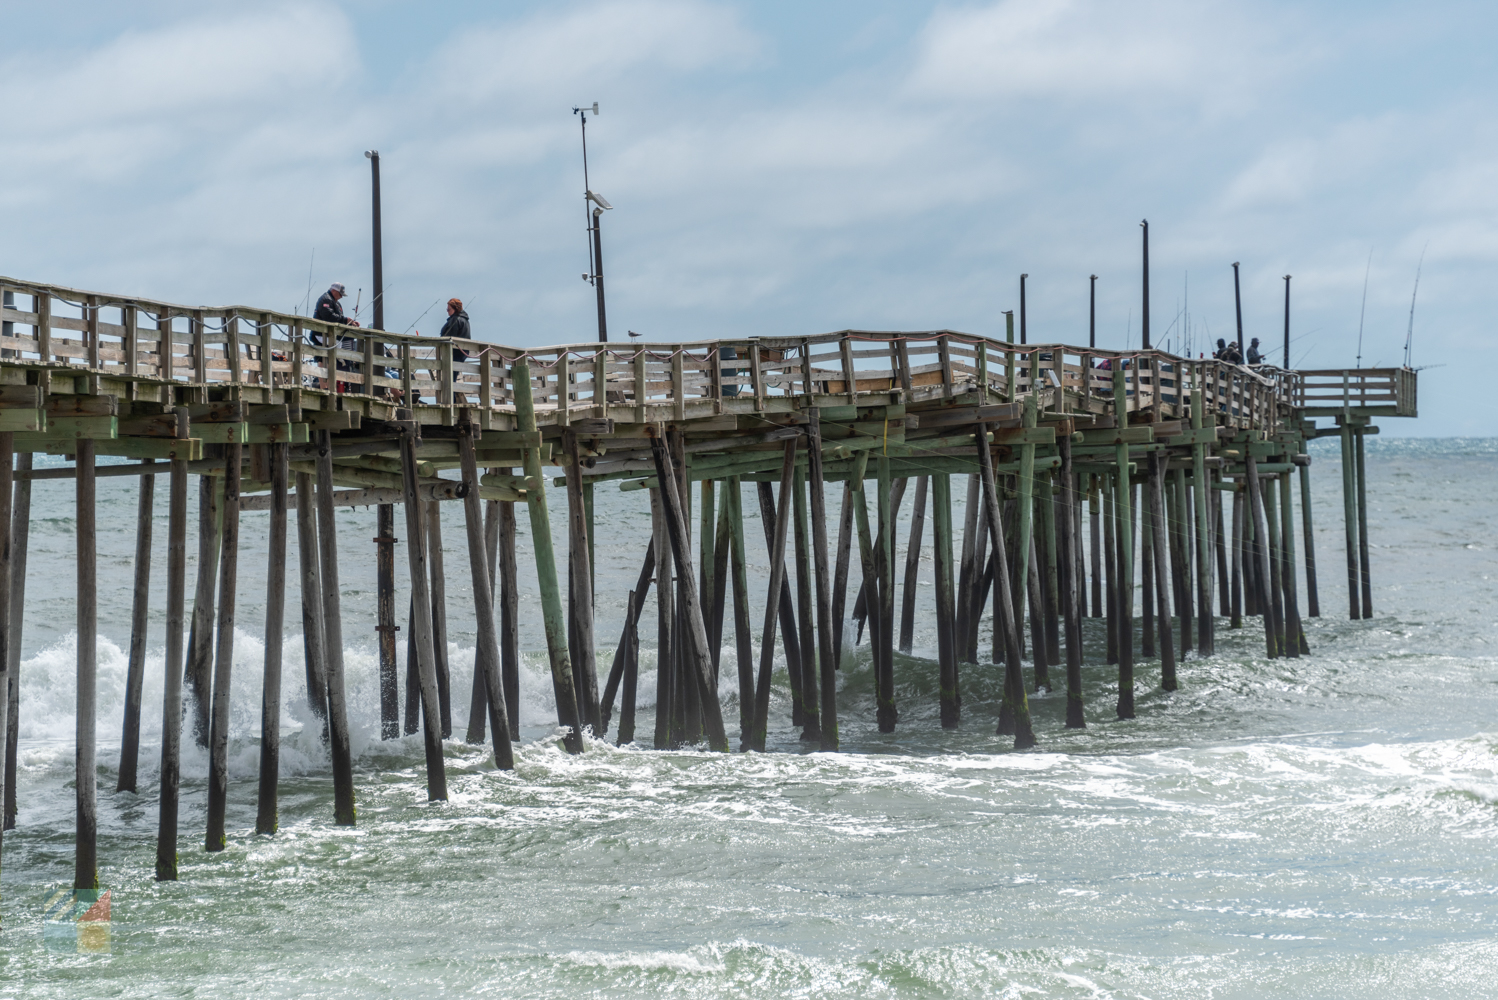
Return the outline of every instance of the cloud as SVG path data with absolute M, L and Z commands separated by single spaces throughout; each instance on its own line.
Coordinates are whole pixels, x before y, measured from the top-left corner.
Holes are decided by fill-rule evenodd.
M 614 84 L 635 73 L 655 77 L 744 67 L 761 51 L 761 43 L 730 7 L 687 0 L 626 0 L 622 2 L 597 2 L 559 12 L 549 9 L 524 21 L 461 31 L 446 45 L 432 67 L 432 96 L 463 108 L 500 101 L 507 112 L 551 109 L 557 98 L 573 103 L 592 99 L 580 91 Z
M 1228 3 L 1173 0 L 1121 3 L 1104 0 L 1006 0 L 992 5 L 941 10 L 931 18 L 920 38 L 909 90 L 914 95 L 975 102 L 986 99 L 1046 98 L 1114 104 L 1144 97 L 1168 98 L 1192 104 L 1229 100 L 1240 104 L 1246 95 L 1233 96 L 1233 91 L 1265 82 L 1282 61 L 1266 43 L 1265 32 Z

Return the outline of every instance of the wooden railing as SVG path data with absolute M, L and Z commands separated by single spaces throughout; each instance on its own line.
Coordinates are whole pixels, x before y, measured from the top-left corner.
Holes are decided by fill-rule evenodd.
M 1329 416 L 1350 410 L 1366 414 L 1417 417 L 1417 373 L 1411 368 L 1383 368 L 1378 369 L 1301 370 L 1285 373 L 1284 390 L 1293 408 L 1303 411 L 1306 416 Z
M 1055 344 L 1023 345 L 947 330 L 917 332 L 841 331 L 802 338 L 756 337 L 667 344 L 580 344 L 521 349 L 477 341 L 422 337 L 329 324 L 305 317 L 243 307 L 194 307 L 1 278 L 0 365 L 89 373 L 139 383 L 282 388 L 418 407 L 472 406 L 499 412 L 513 407 L 515 364 L 527 361 L 537 409 L 553 424 L 600 416 L 639 422 L 788 408 L 803 394 L 840 396 L 849 401 L 927 400 L 957 395 L 983 385 L 1002 399 L 1039 391 L 1045 410 L 1111 412 L 1116 379 L 1122 379 L 1124 407 L 1161 417 L 1178 415 L 1181 394 L 1200 390 L 1220 424 L 1274 430 L 1298 398 L 1322 391 L 1321 383 L 1300 377 L 1327 373 L 1265 373 L 1216 361 L 1180 358 L 1161 351 L 1112 351 Z

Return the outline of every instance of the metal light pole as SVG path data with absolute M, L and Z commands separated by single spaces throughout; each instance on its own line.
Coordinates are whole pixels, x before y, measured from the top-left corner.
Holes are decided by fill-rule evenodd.
M 373 314 L 372 325 L 374 329 L 384 330 L 381 213 L 380 158 L 378 150 L 369 150 L 364 153 L 371 163 L 372 177 L 372 232 Z
M 1149 279 L 1149 244 L 1148 239 L 1149 225 L 1146 219 L 1140 222 L 1143 230 L 1142 281 L 1142 349 L 1147 350 L 1151 348 L 1150 335 L 1150 302 Z
M 1096 344 L 1096 317 L 1095 308 L 1097 275 L 1093 274 L 1090 277 L 1089 333 L 1089 348 L 1095 348 Z
M 594 269 L 592 279 L 595 288 L 597 305 L 598 339 L 600 343 L 608 342 L 603 268 L 602 257 L 600 220 L 604 208 L 595 206 L 592 210 L 592 249 Z
M 589 242 L 590 262 L 590 272 L 581 276 L 593 285 L 596 294 L 598 323 L 598 341 L 605 344 L 608 340 L 601 244 L 601 214 L 612 207 L 603 197 L 591 191 L 588 170 L 586 143 L 586 122 L 589 111 L 596 116 L 600 113 L 598 103 L 594 102 L 590 108 L 574 107 L 572 111 L 580 117 L 585 188 L 585 218 L 588 222 L 587 231 L 592 235 Z M 588 202 L 594 203 L 590 212 Z
M 1020 276 L 1020 342 L 1022 345 L 1027 343 L 1026 301 L 1026 282 L 1029 274 L 1022 273 Z
M 1237 342 L 1240 354 L 1246 363 L 1247 357 L 1247 348 L 1244 342 L 1241 306 L 1241 296 L 1239 274 L 1240 265 L 1237 261 L 1232 264 L 1234 275 L 1235 309 L 1236 317 Z
M 1283 366 L 1286 371 L 1290 370 L 1290 291 L 1291 275 L 1284 275 L 1285 287 L 1284 326 L 1284 355 Z

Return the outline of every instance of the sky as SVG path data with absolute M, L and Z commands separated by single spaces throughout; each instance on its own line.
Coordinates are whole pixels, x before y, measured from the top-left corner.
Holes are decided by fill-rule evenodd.
M 1291 274 L 1291 363 L 1307 369 L 1356 366 L 1382 366 L 1409 361 L 1421 369 L 1420 420 L 1381 419 L 1384 435 L 1491 435 L 1498 402 L 1484 375 L 1498 242 L 1498 7 L 1474 3 L 1049 0 L 978 2 L 623 0 L 461 3 L 57 0 L 0 6 L 10 43 L 0 58 L 0 275 L 195 305 L 237 304 L 292 311 L 338 280 L 367 303 L 371 293 L 369 148 L 381 151 L 386 328 L 436 333 L 447 297 L 465 299 L 476 337 L 519 346 L 595 339 L 577 105 L 601 107 L 588 123 L 589 181 L 613 205 L 602 225 L 610 332 L 667 341 L 860 329 L 954 329 L 997 336 L 1026 272 L 1029 340 L 1087 343 L 1089 276 L 1096 274 L 1098 346 L 1138 346 L 1141 305 L 1140 220 L 1150 221 L 1152 341 L 1179 351 L 1234 335 L 1233 262 L 1240 262 L 1244 330 L 1282 358 L 1285 280 Z

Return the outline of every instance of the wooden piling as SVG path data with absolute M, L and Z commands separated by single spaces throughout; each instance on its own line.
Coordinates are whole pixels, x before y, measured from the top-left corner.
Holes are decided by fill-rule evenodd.
M 569 622 L 576 645 L 570 650 L 580 715 L 584 725 L 592 728 L 595 734 L 601 736 L 603 731 L 600 709 L 594 638 L 592 571 L 587 519 L 576 434 L 569 429 L 563 433 L 563 448 L 571 460 L 566 466 L 568 509 L 568 550 L 571 581 Z
M 221 539 L 223 477 L 201 476 L 200 480 L 199 501 L 197 581 L 189 637 L 186 672 L 188 692 L 192 700 L 193 734 L 200 747 L 208 747 L 209 734 L 214 611 L 215 590 Z
M 408 566 L 411 589 L 410 624 L 410 641 L 416 660 L 416 686 L 419 692 L 429 801 L 446 801 L 447 791 L 433 636 L 427 547 L 429 540 L 422 503 L 416 492 L 417 475 L 415 454 L 417 424 L 402 422 L 399 440 L 405 490 L 405 510 Z M 402 409 L 396 412 L 408 422 L 410 411 Z
M 318 434 L 316 499 L 318 514 L 319 563 L 323 604 L 324 646 L 328 708 L 329 743 L 334 783 L 335 824 L 351 826 L 356 822 L 350 737 L 345 690 L 340 592 L 333 496 L 332 434 L 328 430 Z M 408 507 L 415 497 L 407 496 Z
M 958 684 L 952 556 L 953 547 L 950 475 L 943 473 L 934 473 L 929 477 L 933 511 L 937 646 L 939 674 L 939 697 L 941 726 L 946 729 L 956 728 L 960 722 L 960 703 Z M 912 545 L 918 545 L 918 538 L 912 535 Z M 921 496 L 918 486 L 918 503 Z
M 0 436 L 0 804 L 5 800 L 8 783 L 6 774 L 4 744 L 9 727 L 10 702 L 9 689 L 11 666 L 10 644 L 15 641 L 11 628 L 12 618 L 13 517 L 14 457 L 14 436 L 12 432 L 2 432 Z M 0 842 L 3 842 L 3 829 L 0 829 Z
M 1085 728 L 1084 700 L 1082 674 L 1083 651 L 1081 621 L 1085 607 L 1079 568 L 1083 565 L 1079 556 L 1079 521 L 1075 474 L 1072 470 L 1071 437 L 1063 433 L 1057 437 L 1062 463 L 1058 479 L 1061 484 L 1058 544 L 1059 551 L 1058 570 L 1067 670 L 1067 703 L 1065 724 L 1067 728 Z
M 712 580 L 709 613 L 710 646 L 712 651 L 715 673 L 721 675 L 721 662 L 725 613 L 730 580 L 731 527 L 729 515 L 730 503 L 726 495 L 731 483 L 725 479 L 721 499 L 717 501 L 717 525 L 711 553 Z
M 1041 578 L 1039 546 L 1032 527 L 1032 533 L 1029 554 L 1027 580 L 1029 607 L 1030 629 L 1032 644 L 1031 652 L 1034 676 L 1035 690 L 1048 692 L 1052 690 L 1049 669 L 1052 664 L 1048 654 L 1044 615 L 1044 590 Z
M 395 546 L 398 541 L 394 534 L 394 504 L 379 504 L 377 508 L 377 535 L 373 540 L 376 547 L 377 636 L 379 653 L 379 685 L 382 740 L 394 740 L 400 737 L 399 675 L 396 634 L 398 630 L 395 618 Z
M 572 681 L 572 672 L 566 639 L 567 631 L 559 587 L 544 488 L 526 490 L 526 494 L 547 642 L 560 725 L 570 727 L 564 743 L 569 753 L 579 753 L 582 749 L 581 720 Z M 517 360 L 512 369 L 518 429 L 529 434 L 537 433 L 529 363 L 522 358 Z M 533 447 L 524 449 L 524 473 L 535 483 L 543 483 L 540 450 Z M 415 473 L 413 461 L 408 490 L 414 488 Z M 665 586 L 658 586 L 658 596 L 666 591 Z
M 1210 482 L 1208 492 L 1209 508 L 1212 525 L 1214 564 L 1217 574 L 1217 597 L 1220 617 L 1227 618 L 1231 615 L 1229 568 L 1226 549 L 1223 502 L 1222 477 L 1220 471 L 1209 472 Z
M 1175 652 L 1172 632 L 1167 560 L 1168 543 L 1164 512 L 1165 473 L 1167 459 L 1158 453 L 1150 453 L 1148 461 L 1148 491 L 1150 514 L 1148 521 L 1153 538 L 1149 553 L 1155 564 L 1153 595 L 1147 588 L 1142 596 L 1145 603 L 1155 602 L 1158 610 L 1159 640 L 1159 653 L 1161 660 L 1161 688 L 1173 692 L 1178 686 Z
M 657 702 L 653 746 L 660 751 L 671 746 L 670 719 L 672 702 L 674 655 L 673 647 L 675 614 L 674 607 L 675 588 L 671 568 L 671 559 L 664 557 L 670 543 L 667 538 L 659 488 L 649 491 L 652 516 L 652 547 L 659 556 L 656 561 L 657 632 Z
M 817 667 L 817 646 L 815 630 L 815 600 L 807 493 L 807 474 L 799 466 L 792 479 L 792 497 L 793 519 L 792 533 L 795 556 L 796 580 L 795 592 L 799 630 L 798 638 L 803 660 L 800 709 L 803 728 L 801 741 L 821 743 L 818 699 L 820 682 Z
M 1154 514 L 1152 506 L 1147 503 L 1141 505 L 1143 528 L 1140 537 L 1142 627 L 1141 636 L 1141 655 L 1147 659 L 1156 656 L 1155 631 L 1155 602 L 1153 598 L 1154 590 L 1153 526 Z M 1150 453 L 1150 466 L 1152 469 L 1154 453 Z
M 1349 618 L 1356 621 L 1364 616 L 1361 607 L 1361 577 L 1359 559 L 1359 530 L 1355 449 L 1351 424 L 1344 419 L 1340 431 L 1346 560 L 1348 585 Z
M 144 677 L 149 605 L 149 588 L 153 524 L 154 476 L 144 474 L 141 478 L 137 512 L 137 529 L 131 626 L 117 792 L 135 792 L 137 788 L 141 702 Z M 13 440 L 13 435 L 4 434 L 0 436 L 0 500 L 4 507 L 0 512 L 0 522 L 8 526 L 11 489 L 12 449 L 4 444 L 5 439 Z M 0 569 L 0 585 L 6 590 L 6 597 L 0 600 L 8 609 L 8 566 Z
M 1243 533 L 1244 525 L 1242 484 L 1235 486 L 1232 496 L 1230 555 L 1230 628 L 1237 629 L 1242 627 L 1243 606 Z
M 498 637 L 496 632 L 492 584 L 485 543 L 480 480 L 474 445 L 477 429 L 470 411 L 465 411 L 458 427 L 458 446 L 462 477 L 467 487 L 463 500 L 477 630 L 475 656 L 477 667 L 482 672 L 485 683 L 495 765 L 499 770 L 514 770 L 514 760 L 507 705 L 501 675 Z M 591 615 L 587 632 L 591 637 Z M 597 729 L 601 737 L 602 725 Z
M 1007 718 L 1001 713 L 998 735 L 1007 735 L 1006 729 L 1014 734 L 1014 749 L 1026 749 L 1036 744 L 1031 721 L 1022 673 L 1018 622 L 1014 614 L 1014 598 L 1010 591 L 1009 574 L 1003 570 L 1009 565 L 1001 520 L 997 485 L 990 452 L 986 444 L 987 427 L 981 422 L 976 428 L 979 445 L 977 449 L 984 505 L 996 558 L 995 585 L 998 589 L 1000 616 L 994 627 L 1002 629 L 1006 644 L 1006 692 Z
M 451 693 L 451 675 L 448 658 L 448 631 L 447 626 L 444 551 L 441 529 L 440 503 L 423 503 L 422 507 L 427 535 L 427 555 L 430 574 L 430 589 L 435 673 L 437 684 L 442 739 L 450 738 L 452 734 Z
M 270 444 L 270 464 L 271 502 L 267 567 L 267 592 L 264 635 L 264 671 L 261 714 L 261 734 L 256 833 L 268 835 L 276 833 L 278 828 L 278 787 L 282 660 L 286 574 L 288 464 L 288 444 Z M 384 673 L 382 656 L 382 716 L 385 703 L 383 688 Z
M 17 457 L 16 472 L 24 474 L 16 480 L 10 521 L 12 554 L 10 577 L 10 626 L 8 634 L 7 658 L 9 679 L 5 695 L 8 705 L 6 725 L 4 732 L 4 774 L 3 817 L 0 821 L 0 831 L 15 828 L 17 807 L 16 792 L 19 716 L 19 679 L 24 618 L 30 514 L 32 454 L 28 452 Z
M 186 459 L 170 461 L 166 613 L 166 630 L 164 648 L 164 687 L 156 871 L 157 881 L 176 881 L 178 872 L 177 847 L 180 771 L 180 745 L 182 721 L 183 639 L 185 613 L 187 502 L 188 473 Z M 186 424 L 186 412 L 179 415 L 179 428 Z
M 237 565 L 240 511 L 239 501 L 243 444 L 225 444 L 225 464 L 219 581 L 209 748 L 210 755 L 205 850 L 211 852 L 223 851 L 226 845 L 225 815 L 227 804 L 227 751 L 233 660 L 234 630 L 237 605 Z
M 813 558 L 816 594 L 819 697 L 820 750 L 837 752 L 840 743 L 837 705 L 836 660 L 833 647 L 831 582 L 828 561 L 824 475 L 819 411 L 813 407 L 808 413 L 807 435 L 808 441 L 808 474 Z
M 773 535 L 769 548 L 770 574 L 765 610 L 759 669 L 755 689 L 754 719 L 748 749 L 764 752 L 766 746 L 770 693 L 779 602 L 777 598 L 782 594 L 784 581 L 784 553 L 790 518 L 790 486 L 794 473 L 797 438 L 785 441 L 779 507 L 774 520 Z M 861 502 L 861 490 L 855 490 Z
M 516 550 L 517 525 L 515 502 L 499 501 L 497 508 L 497 580 L 499 597 L 501 674 L 509 717 L 509 726 L 512 737 L 518 739 L 520 722 L 519 710 L 520 698 L 519 677 L 520 659 L 518 641 L 518 566 Z
M 618 746 L 626 746 L 634 741 L 638 685 L 639 645 L 639 596 L 632 591 L 627 597 L 626 616 L 630 626 L 624 637 L 625 660 L 623 674 L 623 691 L 618 732 Z
M 917 596 L 922 535 L 924 528 L 928 483 L 928 477 L 922 476 L 917 479 L 901 594 L 902 599 L 898 649 L 907 655 L 912 651 L 916 600 Z
M 1304 555 L 1308 608 L 1308 616 L 1314 618 L 1320 616 L 1319 600 L 1317 581 L 1314 536 L 1312 518 L 1311 494 L 1309 476 L 1309 455 L 1301 455 L 1308 460 L 1298 466 L 1298 475 L 1300 491 Z
M 1091 584 L 1091 618 L 1104 618 L 1104 603 L 1103 599 L 1104 579 L 1102 564 L 1103 542 L 1101 525 L 1102 519 L 1102 490 L 1098 485 L 1098 476 L 1092 476 L 1093 484 L 1089 490 L 1090 554 Z M 1110 651 L 1109 663 L 1113 662 Z
M 1116 458 L 1117 468 L 1115 510 L 1119 548 L 1119 559 L 1115 597 L 1118 614 L 1117 640 L 1119 685 L 1117 711 L 1118 719 L 1134 718 L 1134 683 L 1133 676 L 1134 654 L 1132 629 L 1133 581 L 1133 526 L 1128 448 L 1127 444 L 1118 444 Z
M 97 579 L 95 441 L 87 438 L 78 440 L 76 456 L 76 629 L 75 824 L 76 834 L 75 849 L 74 898 L 90 902 L 98 898 L 97 852 L 96 737 L 97 629 Z
M 1198 618 L 1198 648 L 1202 656 L 1211 656 L 1214 651 L 1213 582 L 1211 532 L 1208 502 L 1208 475 L 1206 465 L 1206 444 L 1198 442 L 1192 446 L 1193 455 L 1192 464 L 1194 503 L 1194 518 L 1197 572 L 1196 610 Z M 1193 392 L 1191 424 L 1194 431 L 1205 429 L 1205 403 L 1202 389 L 1198 387 Z
M 298 549 L 307 701 L 315 717 L 323 722 L 323 740 L 327 740 L 326 639 L 323 621 L 323 602 L 316 527 L 316 510 L 312 473 L 297 472 L 296 476 Z
M 1284 603 L 1283 561 L 1281 548 L 1283 535 L 1281 528 L 1278 498 L 1278 477 L 1272 475 L 1260 479 L 1268 531 L 1267 539 L 1270 571 L 1268 576 L 1270 605 L 1276 626 L 1276 640 L 1279 656 L 1288 656 L 1287 618 Z
M 1264 622 L 1266 649 L 1267 655 L 1271 658 L 1278 656 L 1278 624 L 1274 618 L 1272 603 L 1263 588 L 1270 579 L 1269 553 L 1267 545 L 1268 531 L 1261 485 L 1257 472 L 1257 463 L 1249 450 L 1245 455 L 1245 475 L 1248 485 L 1250 512 L 1255 539 L 1253 549 L 1257 572 L 1257 589 Z
M 1106 617 L 1106 664 L 1115 665 L 1119 663 L 1119 615 L 1116 598 L 1118 583 L 1117 560 L 1118 545 L 1116 537 L 1116 492 L 1108 481 L 1111 477 L 1105 476 L 1101 499 L 1103 522 L 1103 573 Z
M 686 643 L 684 649 L 700 700 L 703 733 L 711 749 L 726 752 L 730 750 L 723 723 L 699 596 L 694 578 L 689 539 L 686 528 L 686 516 L 677 489 L 675 472 L 660 435 L 650 438 L 658 477 L 661 483 L 662 505 L 684 606 L 682 612 Z
M 853 486 L 850 480 L 844 484 L 840 513 L 836 560 L 834 572 L 832 606 L 835 669 L 841 669 L 848 575 L 850 566 L 853 525 L 853 509 L 851 500 Z
M 1280 475 L 1280 488 L 1282 541 L 1280 547 L 1282 559 L 1281 578 L 1284 594 L 1286 649 L 1288 655 L 1296 657 L 1309 652 L 1299 612 L 1296 578 L 1296 565 L 1294 539 L 1294 523 L 1291 493 L 1290 474 L 1286 472 Z
M 803 660 L 794 610 L 789 569 L 782 577 L 782 585 L 778 603 L 779 629 L 787 667 L 787 677 L 792 699 L 792 724 L 798 726 L 804 723 L 800 709 Z M 773 545 L 773 535 L 778 522 L 775 497 L 769 483 L 761 482 L 758 486 L 758 497 L 762 523 L 765 533 L 767 546 Z
M 1367 508 L 1365 448 L 1365 427 L 1360 425 L 1353 429 L 1356 448 L 1355 468 L 1357 509 L 1358 515 L 1359 575 L 1362 601 L 1361 606 L 1362 618 L 1373 618 Z
M 982 570 L 977 549 L 977 540 L 979 532 L 979 476 L 969 475 L 964 517 L 964 529 L 958 571 L 956 622 L 959 661 L 975 660 L 971 650 L 976 631 L 972 621 L 977 576 Z
M 876 652 L 876 719 L 880 732 L 893 732 L 898 719 L 894 688 L 893 665 L 894 622 L 893 603 L 894 581 L 894 523 L 898 503 L 891 497 L 892 481 L 889 459 L 881 455 L 876 460 L 878 531 L 875 565 L 879 580 L 877 606 L 871 601 L 871 612 L 877 612 L 879 623 Z
M 740 750 L 748 749 L 754 730 L 755 686 L 746 562 L 744 548 L 745 543 L 742 510 L 742 486 L 739 477 L 732 477 L 727 482 L 724 498 L 725 510 L 729 523 L 730 566 L 732 575 L 734 622 L 740 717 Z
M 1184 468 L 1177 468 L 1170 480 L 1170 497 L 1174 509 L 1171 515 L 1171 526 L 1173 530 L 1172 567 L 1175 574 L 1176 592 L 1177 622 L 1180 632 L 1179 658 L 1183 660 L 1194 647 L 1195 626 L 1194 581 L 1191 550 L 1190 497 Z
M 1041 476 L 1039 486 L 1040 498 L 1038 502 L 1041 519 L 1041 538 L 1038 543 L 1040 579 L 1042 584 L 1047 664 L 1060 666 L 1061 652 L 1058 564 L 1058 543 L 1056 525 L 1056 509 L 1057 477 L 1048 472 Z

